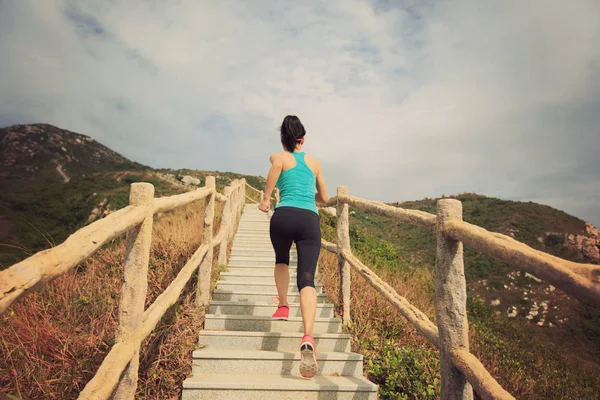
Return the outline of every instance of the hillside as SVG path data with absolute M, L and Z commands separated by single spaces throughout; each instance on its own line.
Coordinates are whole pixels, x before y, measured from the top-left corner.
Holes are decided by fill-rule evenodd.
M 182 170 L 156 170 L 131 161 L 88 136 L 68 131 L 46 124 L 16 125 L 0 129 L 0 231 L 0 269 L 4 269 L 36 252 L 62 242 L 73 232 L 85 225 L 127 205 L 130 184 L 139 181 L 152 182 L 156 188 L 156 196 L 163 196 L 182 192 L 204 183 L 203 177 L 207 175 L 217 175 L 217 185 L 221 188 L 234 179 L 246 176 L 240 174 Z M 180 180 L 187 175 L 199 178 L 195 184 L 186 185 Z M 260 184 L 260 178 L 248 177 L 249 182 Z

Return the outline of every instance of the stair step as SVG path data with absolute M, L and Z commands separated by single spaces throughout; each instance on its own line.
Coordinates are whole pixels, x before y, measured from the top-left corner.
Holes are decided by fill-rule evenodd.
M 237 301 L 260 302 L 271 302 L 274 297 L 274 294 L 245 292 L 235 292 L 224 290 L 215 289 L 213 293 L 213 300 L 230 301 Z M 288 294 L 288 302 L 293 303 L 299 303 L 300 298 L 299 294 Z M 327 303 L 328 299 L 327 295 L 323 293 L 317 293 L 317 303 Z
M 274 270 L 274 265 L 257 266 L 239 265 L 231 264 L 227 266 L 227 271 L 230 272 L 242 273 L 249 272 L 270 272 L 272 275 Z M 288 266 L 289 273 L 297 273 L 297 269 L 296 266 Z
M 242 254 L 238 253 L 237 254 L 231 253 L 229 260 L 232 261 L 259 261 L 272 262 L 274 263 L 276 259 L 275 254 L 273 250 L 270 252 L 246 252 Z M 290 261 L 297 261 L 297 254 L 290 254 Z
M 229 400 L 233 399 L 254 400 L 288 400 L 292 399 L 321 400 L 377 400 L 377 386 L 363 377 L 329 376 L 317 376 L 312 379 L 305 379 L 299 376 L 281 375 L 257 375 L 253 374 L 241 375 L 215 374 L 198 374 L 186 379 L 183 384 L 182 400 Z
M 273 247 L 265 249 L 253 248 L 247 248 L 243 249 L 237 248 L 232 248 L 231 257 L 239 258 L 240 257 L 259 258 L 275 259 L 275 253 Z M 290 259 L 297 259 L 297 251 L 290 251 Z
M 276 295 L 278 294 L 274 279 L 271 279 L 270 282 L 254 282 L 232 281 L 219 281 L 217 284 L 217 289 L 229 291 L 240 291 L 262 293 Z M 298 293 L 298 289 L 296 285 L 288 285 L 288 294 Z M 322 293 L 322 284 L 319 283 L 315 283 L 315 288 L 318 293 Z
M 210 305 L 209 314 L 236 315 L 271 316 L 276 310 L 276 304 L 270 303 L 257 303 L 241 302 L 219 301 L 213 300 Z M 316 318 L 334 318 L 333 306 L 332 304 L 317 304 Z M 290 304 L 290 317 L 301 317 L 301 312 L 299 304 Z
M 223 331 L 201 330 L 199 336 L 199 344 L 207 345 L 207 349 L 271 350 L 286 351 L 297 351 L 303 332 L 263 332 L 241 331 Z M 318 351 L 331 352 L 350 352 L 351 335 L 342 333 L 315 333 L 314 336 L 316 346 Z
M 229 271 L 220 273 L 220 278 L 226 280 L 242 279 L 253 278 L 274 279 L 273 266 L 267 271 L 262 269 L 256 268 L 247 268 L 245 272 L 233 272 Z M 293 276 L 294 280 L 298 272 L 295 271 L 291 272 L 290 270 L 289 274 L 291 279 Z
M 237 282 L 260 283 L 268 283 L 269 280 L 274 282 L 274 278 L 272 272 L 269 276 L 260 275 L 244 274 L 240 274 L 232 276 L 224 276 L 222 272 L 219 282 Z M 297 275 L 295 272 L 290 274 L 289 284 L 295 285 L 297 281 Z
M 303 322 L 301 317 L 290 317 L 287 321 L 275 320 L 268 316 L 233 315 L 205 314 L 205 329 L 210 330 L 250 331 L 259 332 L 257 331 L 268 332 L 304 332 Z M 315 318 L 314 333 L 337 333 L 341 332 L 342 326 L 341 319 L 337 318 Z
M 230 257 L 229 262 L 231 264 L 243 265 L 252 266 L 275 266 L 275 259 L 274 257 L 270 260 L 265 257 L 264 258 L 252 260 L 245 257 L 242 258 L 238 257 Z M 289 265 L 297 266 L 297 260 L 290 259 Z
M 261 374 L 288 375 L 299 376 L 298 369 L 300 358 L 300 351 L 293 351 L 237 350 L 215 349 L 214 350 L 202 349 L 193 352 L 193 374 L 216 373 L 226 371 L 230 374 L 254 374 L 259 370 Z M 363 372 L 362 364 L 363 356 L 355 353 L 329 352 L 321 352 L 317 351 L 318 375 L 338 374 L 344 376 L 362 376 Z

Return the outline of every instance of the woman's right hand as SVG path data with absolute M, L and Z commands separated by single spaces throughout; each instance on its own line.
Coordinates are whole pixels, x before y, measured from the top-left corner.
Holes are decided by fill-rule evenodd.
M 265 213 L 269 212 L 270 208 L 270 201 L 268 200 L 262 200 L 264 201 L 260 203 L 258 207 L 260 211 L 265 212 Z

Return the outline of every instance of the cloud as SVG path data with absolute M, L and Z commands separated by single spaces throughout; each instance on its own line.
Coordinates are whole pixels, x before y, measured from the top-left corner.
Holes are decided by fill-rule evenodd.
M 558 1 L 448 2 L 322 1 L 298 3 L 263 1 L 201 1 L 155 2 L 116 0 L 102 2 L 40 1 L 0 2 L 0 122 L 46 122 L 92 136 L 130 158 L 152 166 L 226 170 L 266 175 L 269 153 L 280 150 L 277 128 L 284 115 L 292 113 L 302 118 L 308 132 L 306 149 L 322 161 L 331 192 L 342 183 L 358 196 L 386 201 L 406 200 L 470 190 L 499 197 L 544 202 L 600 225 L 600 159 L 597 155 L 600 143 L 600 4 L 594 0 L 579 0 L 568 4 Z

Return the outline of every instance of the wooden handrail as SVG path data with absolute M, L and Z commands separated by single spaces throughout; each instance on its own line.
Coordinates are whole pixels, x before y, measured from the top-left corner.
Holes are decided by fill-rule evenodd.
M 177 195 L 165 197 L 158 198 L 154 200 L 154 213 L 157 213 L 166 211 L 170 211 L 193 202 L 204 198 L 212 194 L 215 190 L 212 188 L 207 187 L 203 187 L 193 191 Z
M 465 243 L 479 251 L 534 275 L 560 289 L 572 296 L 581 300 L 588 301 L 600 306 L 600 265 L 577 263 L 562 259 L 532 248 L 506 235 L 490 232 L 481 227 L 457 220 L 447 221 L 444 231 L 452 237 Z

